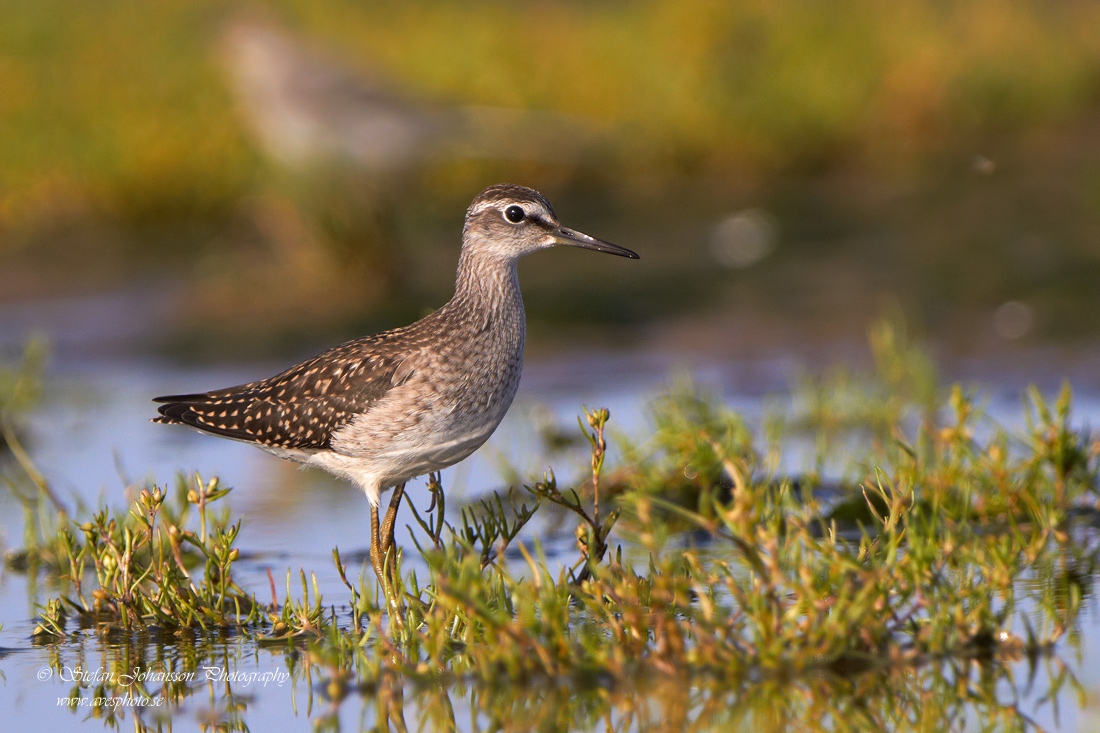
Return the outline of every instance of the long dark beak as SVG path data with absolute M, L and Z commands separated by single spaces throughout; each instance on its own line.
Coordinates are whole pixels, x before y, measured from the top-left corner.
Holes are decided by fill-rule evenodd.
M 558 244 L 580 247 L 621 256 L 633 259 L 639 259 L 639 255 L 631 250 L 565 227 L 559 227 L 551 233 Z

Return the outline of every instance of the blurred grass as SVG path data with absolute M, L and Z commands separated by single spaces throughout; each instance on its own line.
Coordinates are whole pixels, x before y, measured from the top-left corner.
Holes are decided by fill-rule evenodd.
M 401 83 L 432 99 L 582 114 L 618 130 L 612 158 L 624 169 L 654 173 L 772 174 L 850 156 L 872 158 L 887 166 L 899 152 L 917 156 L 936 149 L 947 134 L 1004 129 L 1066 118 L 1095 103 L 1100 69 L 1100 7 L 1084 2 L 883 3 L 849 0 L 821 5 L 794 0 L 729 4 L 695 0 L 686 2 L 510 4 L 491 2 L 360 3 L 342 0 L 320 3 L 277 0 L 273 13 L 345 58 L 382 68 Z M 215 47 L 222 25 L 236 8 L 210 0 L 86 3 L 51 0 L 8 4 L 1 29 L 0 166 L 5 171 L 0 211 L 8 227 L 70 199 L 123 219 L 221 213 L 265 175 L 245 138 L 217 63 Z
M 800 1 L 724 3 L 696 0 L 684 2 L 534 4 L 515 8 L 499 2 L 389 4 L 380 12 L 353 2 L 322 6 L 298 2 L 298 18 L 310 32 L 339 44 L 345 53 L 379 61 L 413 85 L 437 95 L 453 95 L 479 103 L 580 112 L 626 129 L 619 141 L 623 165 L 653 166 L 660 170 L 694 166 L 720 173 L 728 168 L 766 172 L 802 166 L 844 150 L 873 152 L 878 145 L 911 144 L 928 148 L 947 130 L 1012 127 L 1069 114 L 1095 98 L 1100 43 L 1092 32 L 1099 11 L 1087 3 L 988 2 L 953 5 L 931 2 L 888 4 L 857 0 L 817 5 Z
M 261 299 L 242 319 L 254 323 L 274 313 L 285 322 L 332 297 L 343 317 L 375 305 L 396 286 L 419 304 L 451 275 L 406 278 L 403 265 L 421 249 L 393 259 L 377 243 L 453 235 L 453 215 L 484 182 L 508 177 L 555 189 L 582 217 L 601 205 L 634 212 L 662 203 L 661 217 L 720 213 L 748 201 L 764 201 L 784 218 L 786 238 L 817 238 L 830 227 L 875 237 L 885 216 L 914 241 L 872 246 L 889 250 L 887 272 L 902 267 L 925 281 L 923 316 L 934 322 L 938 302 L 990 297 L 981 288 L 1035 287 L 1053 302 L 1052 328 L 1077 307 L 1032 264 L 1045 243 L 1004 244 L 1025 225 L 1042 232 L 1052 217 L 1061 223 L 1055 248 L 1088 260 L 1089 229 L 1100 215 L 1100 168 L 1072 156 L 1093 133 L 1079 124 L 1092 118 L 1100 100 L 1100 8 L 1091 3 L 990 0 L 975 3 L 764 0 L 732 4 L 702 0 L 619 3 L 383 2 L 277 0 L 262 8 L 207 0 L 6 3 L 0 37 L 0 256 L 23 264 L 0 282 L 10 292 L 51 289 L 37 269 L 70 270 L 65 280 L 102 282 L 147 263 L 214 280 L 194 302 L 200 318 L 216 321 L 241 290 L 264 293 L 254 282 L 293 281 L 295 293 L 279 295 L 283 310 Z M 389 191 L 370 209 L 368 185 L 337 171 L 313 178 L 279 168 L 259 150 L 235 106 L 218 54 L 225 26 L 243 13 L 272 20 L 362 72 L 380 71 L 402 92 L 425 101 L 544 110 L 582 117 L 606 134 L 582 161 L 506 163 L 479 159 L 436 164 L 414 180 L 412 203 Z M 983 192 L 967 180 L 927 185 L 927 174 L 991 148 L 1017 169 Z M 689 242 L 706 237 L 679 220 L 649 237 L 679 243 L 656 253 L 657 273 L 676 282 L 713 279 L 712 264 L 675 274 L 666 264 L 691 262 Z M 983 274 L 1005 245 L 1023 253 L 1009 252 L 1008 272 L 997 278 Z M 760 286 L 772 294 L 775 279 L 797 285 L 800 273 L 787 270 Z M 977 255 L 971 263 L 955 261 L 961 244 Z M 302 270 L 303 249 L 325 253 Z M 683 295 L 657 293 L 663 309 Z M 1068 267 L 1090 280 L 1095 267 Z M 1005 137 L 1027 133 L 1023 143 L 1005 143 Z M 693 291 L 721 293 L 720 282 Z M 1062 142 L 1035 142 L 1045 131 Z M 916 189 L 918 202 L 896 205 Z M 815 274 L 826 264 L 807 260 Z
M 85 3 L 49 0 L 41 3 L 8 3 L 0 30 L 0 73 L 5 89 L 0 104 L 0 166 L 4 170 L 0 203 L 4 223 L 9 227 L 34 226 L 41 218 L 77 210 L 129 223 L 221 214 L 248 188 L 255 174 L 255 159 L 242 134 L 209 47 L 221 14 L 216 3 L 168 1 L 154 6 L 133 2 Z

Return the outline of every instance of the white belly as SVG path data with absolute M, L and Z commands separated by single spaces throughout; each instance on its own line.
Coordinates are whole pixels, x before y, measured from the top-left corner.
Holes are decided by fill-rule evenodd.
M 361 486 L 374 504 L 382 491 L 419 476 L 451 466 L 466 458 L 483 445 L 496 429 L 510 405 L 515 390 L 511 389 L 474 416 L 461 416 L 446 410 L 411 411 L 397 393 L 393 399 L 383 400 L 376 408 L 355 419 L 333 435 L 331 451 L 323 451 L 310 456 L 305 462 L 349 479 Z

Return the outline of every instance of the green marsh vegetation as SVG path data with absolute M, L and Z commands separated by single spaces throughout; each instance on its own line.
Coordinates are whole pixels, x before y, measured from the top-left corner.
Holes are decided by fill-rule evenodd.
M 1086 695 L 1063 658 L 1079 644 L 1080 618 L 1097 575 L 1099 438 L 1074 422 L 1070 387 L 1049 399 L 1032 389 L 1024 397 L 1024 429 L 1012 433 L 984 418 L 978 398 L 958 386 L 942 391 L 927 360 L 896 329 L 881 325 L 872 333 L 873 374 L 835 373 L 800 386 L 769 418 L 754 426 L 687 383 L 653 401 L 654 432 L 642 439 L 615 434 L 605 410 L 585 410 L 578 423 L 590 449 L 586 480 L 567 487 L 551 474 L 450 512 L 437 477 L 429 479 L 430 505 L 417 507 L 409 541 L 399 558 L 400 615 L 388 615 L 366 564 L 357 568 L 332 548 L 347 593 L 322 598 L 308 568 L 293 568 L 266 588 L 242 588 L 232 579 L 241 559 L 233 544 L 244 526 L 224 507 L 228 491 L 213 480 L 182 478 L 174 490 L 148 486 L 124 510 L 76 510 L 73 517 L 41 512 L 18 558 L 19 566 L 49 578 L 59 594 L 42 609 L 33 639 L 59 666 L 74 650 L 97 646 L 107 665 L 178 673 L 240 654 L 282 656 L 289 674 L 308 688 L 309 711 L 321 727 L 339 728 L 344 706 L 359 706 L 381 726 L 403 730 L 410 708 L 419 728 L 446 729 L 468 719 L 471 729 L 657 729 L 672 723 L 702 729 L 723 725 L 756 729 L 942 728 L 1031 729 L 1035 715 Z M 217 690 L 219 726 L 244 729 L 249 702 L 227 684 Z M 816 467 L 794 480 L 778 472 L 785 449 L 807 439 L 814 446 Z M 576 528 L 566 551 L 551 561 L 538 531 L 540 525 Z M 143 689 L 181 706 L 207 686 L 175 681 Z M 101 690 L 107 697 L 131 692 L 109 682 Z M 838 460 L 846 468 L 839 480 L 825 475 Z M 104 708 L 108 720 L 134 713 Z M 617 444 L 620 458 L 603 465 Z

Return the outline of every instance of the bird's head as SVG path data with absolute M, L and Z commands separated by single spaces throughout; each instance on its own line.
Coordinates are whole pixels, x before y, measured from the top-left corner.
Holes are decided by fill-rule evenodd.
M 579 247 L 636 259 L 638 255 L 633 251 L 562 226 L 548 200 L 535 190 L 512 184 L 498 184 L 485 189 L 473 201 L 467 211 L 464 228 L 464 247 L 477 256 L 513 261 L 532 252 L 560 245 Z

